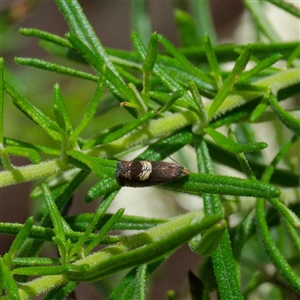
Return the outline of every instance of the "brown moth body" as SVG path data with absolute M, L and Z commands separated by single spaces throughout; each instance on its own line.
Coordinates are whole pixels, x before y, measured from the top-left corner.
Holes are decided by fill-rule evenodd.
M 139 187 L 143 187 L 162 184 L 170 182 L 180 178 L 189 174 L 189 172 L 186 168 L 175 163 L 161 162 L 154 162 L 148 161 L 142 160 L 144 161 L 122 161 L 118 162 L 118 167 L 117 171 L 116 176 L 117 181 L 120 186 Z

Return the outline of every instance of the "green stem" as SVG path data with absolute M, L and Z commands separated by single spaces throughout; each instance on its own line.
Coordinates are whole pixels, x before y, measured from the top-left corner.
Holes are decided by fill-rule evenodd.
M 30 181 L 43 178 L 60 172 L 66 170 L 70 169 L 70 167 L 66 165 L 59 159 L 54 159 L 49 161 L 43 162 L 37 165 L 32 165 L 17 167 L 10 171 L 4 171 L 0 172 L 0 187 L 3 187 L 11 185 Z
M 243 299 L 240 289 L 240 285 L 237 274 L 229 235 L 228 230 L 226 230 L 217 249 L 212 255 L 213 265 L 221 299 Z M 201 136 L 195 136 L 195 145 L 199 172 L 211 174 L 213 170 L 208 150 L 205 142 Z M 220 199 L 217 195 L 203 193 L 202 195 L 204 203 L 205 215 L 212 215 L 216 213 L 222 213 L 222 205 Z
M 148 126 L 140 129 L 115 141 L 108 144 L 98 146 L 98 147 L 90 151 L 88 154 L 93 156 L 95 155 L 103 157 L 112 157 L 116 155 L 122 155 L 149 144 L 151 141 L 166 137 L 179 130 L 191 124 L 195 121 L 196 117 L 194 113 L 189 111 L 184 112 L 176 114 L 159 119 L 151 121 Z

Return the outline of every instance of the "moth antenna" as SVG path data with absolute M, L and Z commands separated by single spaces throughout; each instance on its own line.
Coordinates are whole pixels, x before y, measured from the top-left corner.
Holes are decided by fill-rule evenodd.
M 182 165 L 180 164 L 174 159 L 170 156 L 168 156 L 170 159 L 179 165 Z
M 181 166 L 183 166 L 179 163 L 174 159 L 170 156 L 168 155 L 167 157 L 171 159 L 172 161 Z M 162 148 L 160 151 L 165 153 L 166 154 Z

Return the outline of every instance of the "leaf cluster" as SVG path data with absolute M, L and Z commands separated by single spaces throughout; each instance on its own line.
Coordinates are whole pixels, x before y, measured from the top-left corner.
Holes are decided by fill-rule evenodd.
M 53 86 L 53 119 L 26 99 L 5 73 L 4 58 L 0 59 L 0 157 L 1 163 L 0 188 L 35 180 L 43 182 L 32 191 L 31 197 L 41 197 L 45 204 L 35 219 L 31 217 L 23 224 L 0 222 L 0 233 L 16 235 L 9 251 L 0 260 L 0 285 L 5 294 L 4 299 L 30 299 L 47 292 L 44 299 L 63 299 L 81 282 L 100 281 L 125 269 L 130 269 L 118 285 L 110 294 L 109 299 L 145 299 L 146 283 L 151 274 L 182 245 L 189 243 L 191 251 L 205 257 L 197 275 L 189 274 L 192 299 L 208 299 L 211 292 L 216 291 L 221 299 L 241 299 L 254 292 L 265 282 L 272 282 L 274 288 L 281 287 L 281 297 L 300 294 L 299 261 L 300 239 L 299 203 L 288 199 L 299 197 L 299 171 L 290 152 L 297 144 L 300 133 L 299 106 L 292 110 L 283 109 L 280 102 L 300 94 L 299 43 L 280 43 L 277 35 L 261 14 L 259 2 L 244 1 L 255 20 L 259 32 L 269 38 L 269 43 L 256 43 L 245 45 L 215 45 L 216 41 L 209 17 L 201 26 L 195 22 L 196 18 L 179 9 L 175 13 L 182 48 L 177 48 L 163 35 L 156 33 L 149 34 L 149 20 L 145 18 L 144 27 L 132 33 L 133 51 L 122 51 L 103 47 L 77 1 L 55 0 L 69 27 L 69 31 L 63 38 L 37 29 L 20 28 L 21 35 L 39 38 L 42 47 L 51 53 L 72 61 L 78 65 L 78 69 L 34 58 L 15 57 L 16 64 L 38 68 L 91 82 L 95 84 L 94 92 L 79 123 L 74 126 L 59 82 Z M 205 208 L 169 219 L 149 218 L 125 215 L 121 208 L 114 215 L 106 212 L 120 189 L 115 177 L 118 159 L 138 149 L 147 148 L 135 158 L 139 160 L 159 161 L 187 146 L 196 154 L 197 171 L 159 188 L 198 196 Z M 53 142 L 53 147 L 3 136 L 3 94 L 9 95 L 12 102 L 23 114 L 40 127 Z M 90 202 L 101 197 L 101 202 L 94 213 L 66 216 L 64 212 L 74 194 L 90 174 L 98 181 L 86 191 L 85 201 Z M 267 264 L 258 257 L 259 271 L 246 275 L 247 282 L 240 282 L 247 262 L 241 252 L 257 234 L 262 248 L 275 270 L 274 274 L 267 273 Z M 112 123 L 103 131 L 93 135 L 87 133 L 92 123 L 97 121 L 99 106 L 108 104 L 107 110 L 115 111 L 116 105 L 130 115 L 130 121 L 119 124 Z M 268 137 L 263 141 L 257 141 L 253 127 L 258 124 L 277 126 L 270 134 L 289 132 L 284 142 L 278 146 L 270 163 L 265 160 L 261 152 L 268 147 Z M 59 258 L 38 257 L 45 240 L 54 243 L 58 250 Z M 222 165 L 243 173 L 243 178 L 216 174 L 215 165 Z M 10 156 L 25 156 L 31 163 L 21 167 L 14 166 Z M 280 1 L 268 1 L 298 17 L 300 12 Z M 208 13 L 207 1 L 193 2 L 194 10 Z M 270 230 L 279 234 L 284 229 L 288 234 L 287 238 L 276 244 Z M 137 235 L 111 234 L 111 230 L 141 230 Z M 229 218 L 240 210 L 239 223 L 232 226 Z M 144 8 L 136 4 L 136 15 L 144 16 Z M 288 242 L 295 247 L 288 252 L 281 246 Z M 289 169 L 277 167 L 282 160 L 289 164 Z M 231 71 L 224 71 L 223 62 L 231 63 Z M 91 68 L 90 72 L 79 70 L 83 63 Z M 285 69 L 273 65 L 280 61 L 285 63 Z M 203 34 L 203 26 L 207 28 L 210 35 Z M 172 299 L 173 292 L 167 292 L 168 297 Z

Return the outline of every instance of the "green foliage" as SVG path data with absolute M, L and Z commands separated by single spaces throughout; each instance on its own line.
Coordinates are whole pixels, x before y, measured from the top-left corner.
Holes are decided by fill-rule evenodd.
M 191 287 L 193 297 L 208 299 L 211 292 L 216 291 L 221 299 L 241 299 L 256 291 L 263 283 L 271 282 L 273 290 L 279 290 L 282 299 L 300 294 L 299 259 L 299 176 L 299 171 L 296 167 L 300 151 L 290 154 L 294 147 L 299 147 L 300 123 L 296 115 L 300 107 L 285 111 L 279 102 L 300 94 L 299 43 L 280 43 L 278 35 L 263 16 L 262 2 L 243 1 L 256 21 L 257 30 L 268 39 L 269 43 L 254 42 L 247 45 L 216 45 L 216 38 L 208 11 L 208 1 L 191 1 L 195 12 L 202 11 L 202 17 L 178 10 L 175 13 L 182 48 L 177 48 L 161 34 L 150 34 L 150 22 L 142 4 L 133 7 L 133 27 L 140 31 L 131 33 L 134 51 L 128 52 L 103 47 L 77 1 L 55 0 L 69 27 L 69 31 L 64 38 L 36 29 L 20 29 L 21 34 L 40 39 L 42 47 L 53 54 L 90 66 L 95 74 L 33 58 L 15 58 L 15 63 L 79 78 L 87 82 L 95 83 L 94 92 L 78 125 L 73 123 L 67 98 L 58 82 L 53 89 L 53 119 L 24 97 L 18 86 L 10 80 L 4 68 L 4 59 L 0 58 L 0 158 L 1 162 L 0 187 L 11 186 L 34 180 L 41 182 L 30 195 L 35 198 L 42 197 L 45 204 L 35 218 L 31 217 L 23 224 L 0 222 L 0 233 L 15 235 L 11 248 L 0 260 L 0 284 L 2 299 L 30 299 L 46 293 L 44 299 L 63 299 L 81 282 L 100 281 L 129 268 L 128 272 L 110 294 L 109 299 L 147 299 L 147 280 L 178 248 L 187 243 L 193 252 L 206 257 L 195 277 L 201 284 Z M 198 196 L 205 208 L 167 219 L 149 218 L 127 215 L 123 208 L 112 214 L 106 213 L 121 188 L 116 182 L 117 160 L 138 149 L 147 148 L 135 159 L 140 160 L 160 161 L 188 145 L 192 148 L 196 156 L 197 171 L 175 181 L 160 186 L 162 192 L 169 190 Z M 3 136 L 4 93 L 10 96 L 9 100 L 27 117 L 42 129 L 53 142 L 50 147 L 40 143 L 18 140 Z M 90 173 L 98 182 L 85 191 L 85 201 L 90 202 L 101 196 L 102 200 L 94 214 L 64 215 L 63 210 Z M 112 103 L 119 103 L 122 109 L 119 123 L 110 123 L 96 133 L 88 129 L 102 125 L 103 116 L 98 117 L 98 108 L 103 105 L 113 119 L 116 106 Z M 261 151 L 269 147 L 267 142 L 270 135 L 276 138 L 285 131 L 285 135 L 272 153 L 273 158 L 270 163 L 264 159 Z M 255 253 L 255 261 L 251 262 L 252 275 L 247 274 L 249 259 L 243 252 L 252 252 L 251 241 L 261 242 L 260 251 L 266 254 L 268 261 Z M 58 248 L 59 258 L 38 257 L 45 241 L 53 243 Z M 220 165 L 232 168 L 244 174 L 243 178 L 216 174 L 215 166 Z M 265 140 L 257 142 L 253 127 L 260 123 L 271 128 Z M 280 1 L 268 1 L 297 17 L 300 11 Z M 21 156 L 29 159 L 29 165 L 18 167 L 13 165 L 10 156 Z M 138 235 L 111 234 L 111 230 L 139 230 Z M 283 231 L 287 232 L 280 244 L 274 237 Z M 286 63 L 287 69 L 274 66 L 279 60 Z M 225 71 L 222 62 L 231 63 L 231 71 Z M 283 169 L 277 165 L 283 160 L 289 168 Z M 175 292 L 169 291 L 166 296 L 175 300 Z M 269 263 L 274 266 L 274 274 L 268 273 Z M 287 243 L 295 245 L 293 249 L 284 249 Z M 237 215 L 238 222 L 233 223 L 230 216 Z M 298 202 L 289 201 L 297 197 Z M 73 102 L 81 100 L 74 97 Z M 103 249 L 95 248 L 101 244 Z

